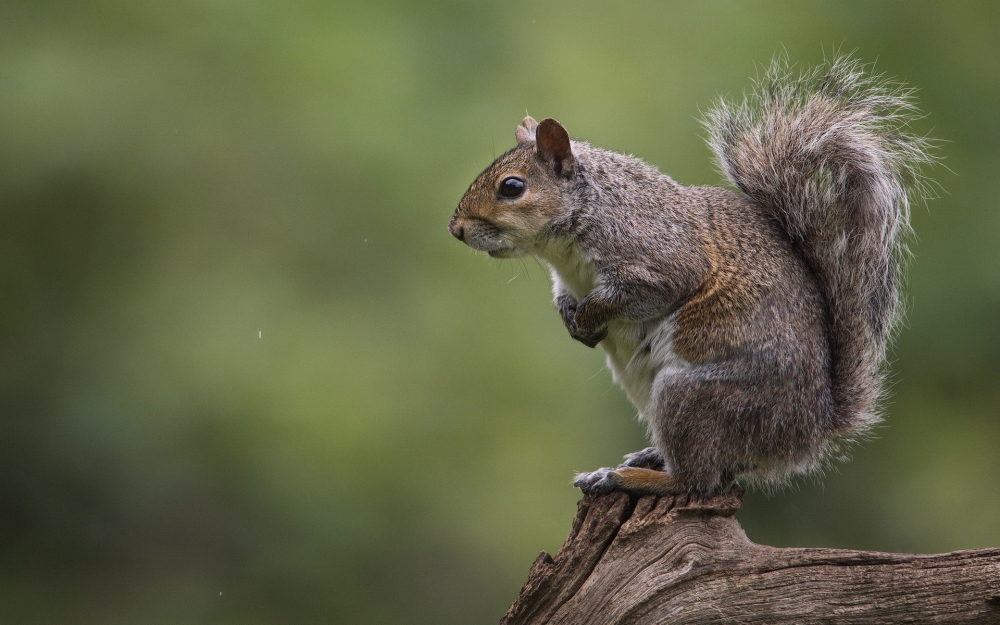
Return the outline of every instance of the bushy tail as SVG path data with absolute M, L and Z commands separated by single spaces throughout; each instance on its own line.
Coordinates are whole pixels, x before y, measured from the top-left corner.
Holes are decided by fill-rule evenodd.
M 899 288 L 911 202 L 926 197 L 927 186 L 919 168 L 934 161 L 931 141 L 908 132 L 908 123 L 918 116 L 909 91 L 870 72 L 870 68 L 849 57 L 838 57 L 808 73 L 794 74 L 783 57 L 776 59 L 750 95 L 736 105 L 720 101 L 707 114 L 705 125 L 721 170 L 745 194 L 773 212 L 813 270 L 827 303 L 832 357 L 833 394 L 837 407 L 835 435 L 851 440 L 863 434 L 877 421 L 886 350 L 901 316 Z

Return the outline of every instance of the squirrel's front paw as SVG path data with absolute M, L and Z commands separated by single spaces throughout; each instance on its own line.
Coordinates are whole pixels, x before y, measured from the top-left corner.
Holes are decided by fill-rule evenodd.
M 608 332 L 606 327 L 605 327 L 592 334 L 585 334 L 580 332 L 579 330 L 571 331 L 571 336 L 576 340 L 591 348 L 595 348 L 607 335 Z
M 605 494 L 618 489 L 623 485 L 622 476 L 613 469 L 605 467 L 592 472 L 577 474 L 572 484 L 580 489 L 585 494 Z
M 590 332 L 580 330 L 577 321 L 577 316 L 579 303 L 571 294 L 563 294 L 558 297 L 556 302 L 557 308 L 572 338 L 580 342 L 589 347 L 594 348 L 599 342 L 605 338 L 607 334 L 607 330 L 606 326 Z
M 601 314 L 601 306 L 591 300 L 584 300 L 588 305 L 580 304 L 577 308 L 570 328 L 570 332 L 574 339 L 592 348 L 607 337 L 608 331 L 606 317 Z
M 572 332 L 575 327 L 575 318 L 579 304 L 578 300 L 572 295 L 568 293 L 560 294 L 556 299 L 556 306 L 561 318 L 568 329 Z

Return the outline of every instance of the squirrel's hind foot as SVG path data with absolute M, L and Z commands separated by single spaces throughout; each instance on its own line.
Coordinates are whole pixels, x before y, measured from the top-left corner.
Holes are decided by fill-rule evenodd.
M 662 495 L 675 494 L 685 491 L 680 486 L 674 476 L 664 471 L 622 465 L 616 468 L 602 468 L 592 472 L 578 474 L 575 478 L 573 484 L 582 490 L 584 494 L 604 494 L 614 491 L 626 492 L 633 495 Z
M 661 471 L 666 470 L 666 463 L 662 453 L 657 447 L 648 447 L 639 451 L 633 452 L 625 455 L 624 460 L 620 467 L 628 467 L 643 468 Z

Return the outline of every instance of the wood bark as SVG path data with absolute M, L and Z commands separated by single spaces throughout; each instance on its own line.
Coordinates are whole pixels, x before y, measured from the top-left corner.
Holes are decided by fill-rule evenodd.
M 522 591 L 503 618 L 500 625 L 583 624 L 593 625 L 700 624 L 779 624 L 1000 623 L 1000 549 L 981 549 L 933 555 L 915 555 L 832 549 L 777 548 L 751 543 L 734 517 L 742 504 L 743 491 L 738 488 L 710 499 L 695 495 L 631 497 L 623 493 L 583 497 L 567 540 L 554 558 L 544 551 L 533 564 Z

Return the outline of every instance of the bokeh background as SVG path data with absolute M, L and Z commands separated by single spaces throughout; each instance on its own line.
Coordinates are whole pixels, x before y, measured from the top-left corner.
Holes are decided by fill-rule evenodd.
M 524 114 L 561 119 L 573 135 L 640 156 L 686 184 L 719 184 L 697 120 L 715 96 L 736 97 L 776 52 L 806 66 L 844 49 L 914 86 L 926 115 L 914 128 L 942 140 L 941 198 L 916 209 L 908 320 L 894 353 L 894 391 L 885 428 L 837 471 L 774 495 L 752 494 L 739 517 L 752 540 L 769 544 L 929 552 L 1000 545 L 1000 113 L 1000 5 L 992 2 L 361 2 L 5 0 L 0 12 L 0 623 L 254 623 L 439 624 L 495 622 L 514 598 L 539 550 L 556 551 L 567 533 L 579 494 L 568 485 L 573 472 L 610 464 L 645 442 L 632 410 L 605 370 L 601 354 L 570 340 L 550 304 L 548 278 L 534 261 L 493 261 L 452 240 L 444 228 L 465 187 L 495 156 L 513 145 L 513 129 Z

